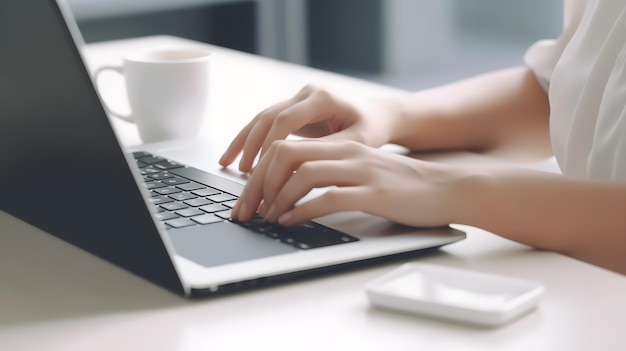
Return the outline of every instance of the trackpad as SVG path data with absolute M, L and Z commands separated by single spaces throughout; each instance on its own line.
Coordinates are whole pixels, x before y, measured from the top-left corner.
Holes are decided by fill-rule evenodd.
M 297 252 L 296 248 L 256 233 L 232 223 L 226 221 L 207 225 L 182 228 L 167 231 L 177 254 L 204 266 L 209 267 L 245 261 L 288 253 Z

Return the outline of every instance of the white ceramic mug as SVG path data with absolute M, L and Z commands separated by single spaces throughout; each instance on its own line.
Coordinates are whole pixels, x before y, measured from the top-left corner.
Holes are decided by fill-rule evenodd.
M 151 142 L 174 139 L 191 138 L 196 137 L 207 110 L 207 106 L 209 90 L 209 51 L 200 49 L 174 49 L 139 52 L 126 55 L 121 66 L 105 66 L 98 68 L 94 74 L 96 82 L 102 72 L 111 70 L 124 76 L 129 104 L 131 110 L 130 114 L 123 114 L 115 111 L 105 102 L 105 109 L 111 115 L 137 125 L 141 139 L 145 142 Z

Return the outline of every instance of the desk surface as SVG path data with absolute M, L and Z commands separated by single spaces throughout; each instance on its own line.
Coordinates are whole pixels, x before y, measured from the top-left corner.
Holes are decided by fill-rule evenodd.
M 321 277 L 214 299 L 189 301 L 170 293 L 0 212 L 0 350 L 107 350 L 130 349 L 161 350 L 232 349 L 275 350 L 330 349 L 457 350 L 626 350 L 626 277 L 555 253 L 535 250 L 476 228 L 466 227 L 468 238 L 416 261 L 508 275 L 538 281 L 546 286 L 546 294 L 537 311 L 502 328 L 482 329 L 373 309 L 368 304 L 363 288 L 368 281 L 398 266 L 399 262 Z M 294 93 L 305 83 L 315 82 L 358 94 L 381 94 L 395 90 L 350 78 L 219 48 L 211 47 L 214 51 L 210 116 L 200 136 L 223 145 L 259 110 Z M 121 53 L 134 49 L 158 46 L 201 45 L 172 37 L 153 37 L 90 45 L 84 50 L 90 69 L 106 63 L 119 62 Z M 134 126 L 115 120 L 114 125 L 123 143 L 130 146 L 140 143 Z

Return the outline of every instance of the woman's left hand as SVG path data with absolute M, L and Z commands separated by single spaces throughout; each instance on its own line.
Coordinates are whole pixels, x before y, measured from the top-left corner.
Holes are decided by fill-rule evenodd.
M 233 220 L 249 221 L 256 212 L 267 220 L 288 226 L 340 211 L 360 211 L 385 218 L 402 224 L 414 226 L 440 226 L 455 222 L 462 203 L 458 197 L 463 195 L 457 192 L 460 183 L 467 178 L 468 172 L 449 165 L 435 164 L 388 152 L 352 141 L 325 141 L 317 139 L 307 139 L 292 141 L 275 141 L 256 167 L 232 213 Z M 319 196 L 296 206 L 297 202 L 313 189 L 334 186 Z

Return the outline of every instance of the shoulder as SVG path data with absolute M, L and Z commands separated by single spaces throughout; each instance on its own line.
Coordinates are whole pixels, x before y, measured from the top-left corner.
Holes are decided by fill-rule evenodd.
M 553 71 L 564 50 L 579 27 L 583 15 L 588 4 L 588 0 L 565 0 L 563 7 L 563 30 L 560 36 L 555 39 L 547 39 L 541 40 L 532 45 L 527 51 L 524 58 L 526 64 L 531 69 L 546 92 L 547 92 Z

